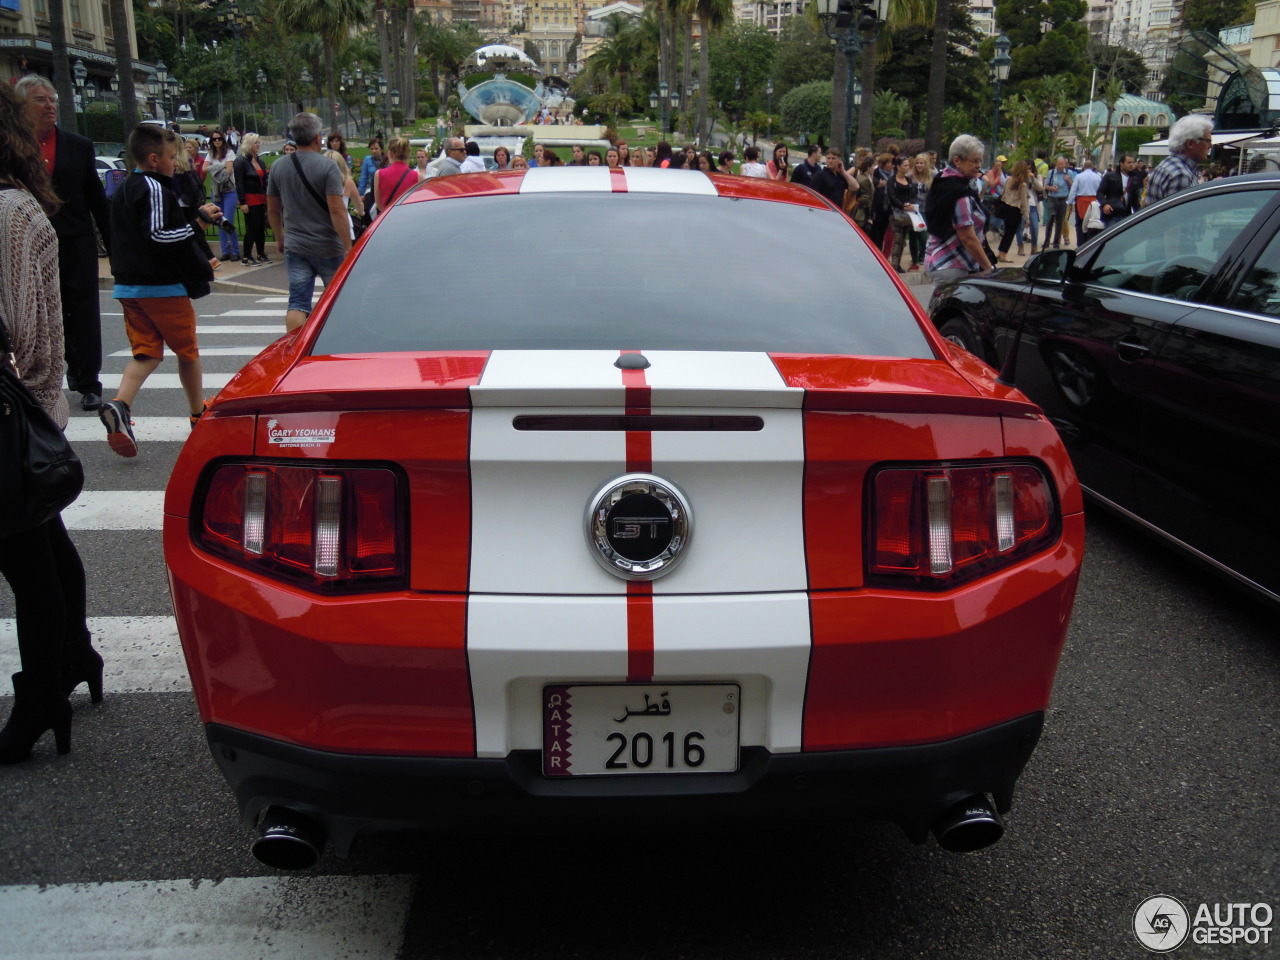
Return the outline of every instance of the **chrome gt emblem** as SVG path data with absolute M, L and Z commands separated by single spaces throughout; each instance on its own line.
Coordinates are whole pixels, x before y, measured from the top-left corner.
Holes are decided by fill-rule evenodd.
M 675 486 L 650 474 L 628 474 L 608 482 L 590 501 L 586 516 L 586 536 L 597 560 L 612 574 L 628 580 L 654 580 L 669 573 L 682 558 L 690 542 L 692 519 L 688 501 Z

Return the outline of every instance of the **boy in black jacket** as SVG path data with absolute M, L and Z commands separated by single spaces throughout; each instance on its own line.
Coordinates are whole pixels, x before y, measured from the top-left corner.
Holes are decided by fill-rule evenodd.
M 191 300 L 208 294 L 217 259 L 208 260 L 197 244 L 196 236 L 171 189 L 179 138 L 157 125 L 142 124 L 130 134 L 127 153 L 136 168 L 115 193 L 111 206 L 112 251 L 111 264 L 115 280 L 114 295 L 121 303 L 133 357 L 125 368 L 116 398 L 103 403 L 98 413 L 108 432 L 108 443 L 114 452 L 125 457 L 137 456 L 137 444 L 131 426 L 131 406 L 141 385 L 162 361 L 164 344 L 177 355 L 179 376 L 191 413 L 192 427 L 205 410 L 201 368 L 195 333 L 196 317 Z M 202 209 L 215 221 L 222 216 L 216 204 L 206 204 Z

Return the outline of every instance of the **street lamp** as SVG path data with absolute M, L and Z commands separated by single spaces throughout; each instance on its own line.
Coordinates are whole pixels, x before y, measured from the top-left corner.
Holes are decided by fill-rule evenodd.
M 387 98 L 388 86 L 387 81 L 384 75 L 379 74 L 376 81 L 377 90 L 382 100 L 384 122 L 383 127 L 384 135 L 389 130 L 390 126 Z
M 766 139 L 771 141 L 772 109 L 771 105 L 774 86 L 771 77 L 766 84 L 767 106 L 768 119 L 767 124 L 767 132 Z
M 660 128 L 665 139 L 668 133 L 668 123 L 670 104 L 670 86 L 666 80 L 659 82 L 659 91 L 662 111 Z
M 165 85 L 168 98 L 168 110 L 166 119 L 171 118 L 176 121 L 177 107 L 177 102 L 179 98 L 179 91 L 180 83 L 176 78 L 171 76 L 166 82 Z
M 377 92 L 375 87 L 371 84 L 366 91 L 367 102 L 370 109 L 368 126 L 371 128 L 374 109 L 377 102 Z
M 217 21 L 231 32 L 236 45 L 235 58 L 237 82 L 241 96 L 242 122 L 246 127 L 243 81 L 240 72 L 240 41 L 244 30 L 253 26 L 253 17 L 241 10 L 232 2 L 218 12 Z
M 842 122 L 844 135 L 841 144 L 845 158 L 850 154 L 853 137 L 853 125 L 852 112 L 858 61 L 866 44 L 874 44 L 886 19 L 890 0 L 868 0 L 858 3 L 853 0 L 815 0 L 825 35 L 837 43 L 846 60 L 845 114 L 843 118 L 838 116 L 833 100 L 832 129 L 833 137 Z
M 1010 52 L 1012 45 L 1008 37 L 1002 33 L 994 43 L 996 54 L 990 62 L 990 76 L 994 83 L 993 133 L 992 137 L 991 156 L 993 162 L 998 153 L 1001 98 L 1001 84 L 1008 79 L 1012 63 Z
M 153 101 L 153 106 L 158 106 L 161 87 L 159 82 L 155 74 L 150 74 L 146 81 L 146 87 L 149 98 Z
M 1046 130 L 1048 139 L 1048 152 L 1052 154 L 1054 147 L 1055 136 L 1060 120 L 1060 116 L 1055 109 L 1051 108 L 1045 113 L 1043 120 L 1043 124 Z
M 393 88 L 391 92 L 391 106 L 393 111 L 391 119 L 394 124 L 394 111 L 399 109 L 401 95 L 398 88 Z
M 77 114 L 83 113 L 83 90 L 88 73 L 87 69 L 80 58 L 76 58 L 72 70 L 76 92 L 74 105 Z M 77 119 L 78 132 L 83 133 L 79 120 Z

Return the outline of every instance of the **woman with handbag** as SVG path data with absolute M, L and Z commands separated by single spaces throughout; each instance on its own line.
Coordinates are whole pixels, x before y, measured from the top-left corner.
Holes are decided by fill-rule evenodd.
M 234 165 L 236 153 L 228 144 L 224 133 L 214 132 L 210 137 L 208 155 L 208 165 L 211 171 L 212 188 L 209 199 L 220 207 L 226 220 L 234 224 L 237 205 L 237 198 Z M 242 258 L 238 234 L 235 230 L 220 232 L 221 250 L 221 261 L 233 261 Z
M 901 266 L 901 258 L 913 228 L 909 212 L 915 210 L 914 189 L 911 179 L 912 167 L 912 157 L 903 154 L 895 161 L 895 177 L 885 185 L 890 206 L 893 240 L 889 261 L 896 273 L 906 273 Z
M 375 175 L 374 184 L 375 215 L 389 208 L 401 196 L 418 182 L 417 172 L 408 166 L 410 144 L 406 138 L 396 137 L 388 143 L 387 152 L 390 163 Z
M 0 323 L 6 396 L 34 400 L 34 409 L 17 435 L 6 423 L 0 461 L 5 495 L 0 506 L 0 571 L 14 592 L 21 671 L 13 676 L 15 700 L 8 721 L 0 732 L 0 765 L 25 761 L 44 732 L 53 730 L 58 754 L 70 752 L 71 692 L 80 682 L 88 682 L 94 703 L 102 698 L 102 659 L 91 645 L 86 618 L 85 569 L 57 511 L 77 495 L 84 477 L 58 429 L 68 422 L 68 405 L 61 388 L 64 365 L 57 239 L 48 217 L 60 206 L 22 104 L 6 85 L 0 87 L 0 277 Z M 34 450 L 34 438 L 51 432 L 64 446 L 63 479 L 56 492 L 43 483 L 37 491 L 29 476 L 23 489 L 30 495 L 15 503 L 11 471 L 50 449 Z M 3 404 L 6 417 L 25 415 L 16 402 Z M 17 450 L 14 436 L 24 434 L 32 440 Z
M 1015 164 L 1005 182 L 999 205 L 1000 212 L 1004 225 L 998 249 L 998 263 L 1013 263 L 1008 254 L 1025 218 L 1029 217 L 1029 208 L 1032 194 L 1031 169 L 1025 161 L 1019 160 Z M 1020 244 L 1019 255 L 1024 252 Z
M 927 232 L 924 228 L 923 214 L 928 192 L 934 178 L 934 167 L 931 157 L 925 152 L 914 157 L 911 177 L 912 195 L 912 206 L 907 207 L 911 221 L 911 229 L 909 237 L 911 260 L 909 271 L 917 271 L 922 269 L 926 250 Z

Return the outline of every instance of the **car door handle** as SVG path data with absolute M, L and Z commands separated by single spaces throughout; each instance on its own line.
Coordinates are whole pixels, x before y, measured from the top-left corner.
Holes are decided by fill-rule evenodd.
M 1150 348 L 1139 341 L 1128 339 L 1123 339 L 1115 342 L 1114 347 L 1121 360 L 1129 362 L 1134 362 L 1144 359 L 1150 352 Z

